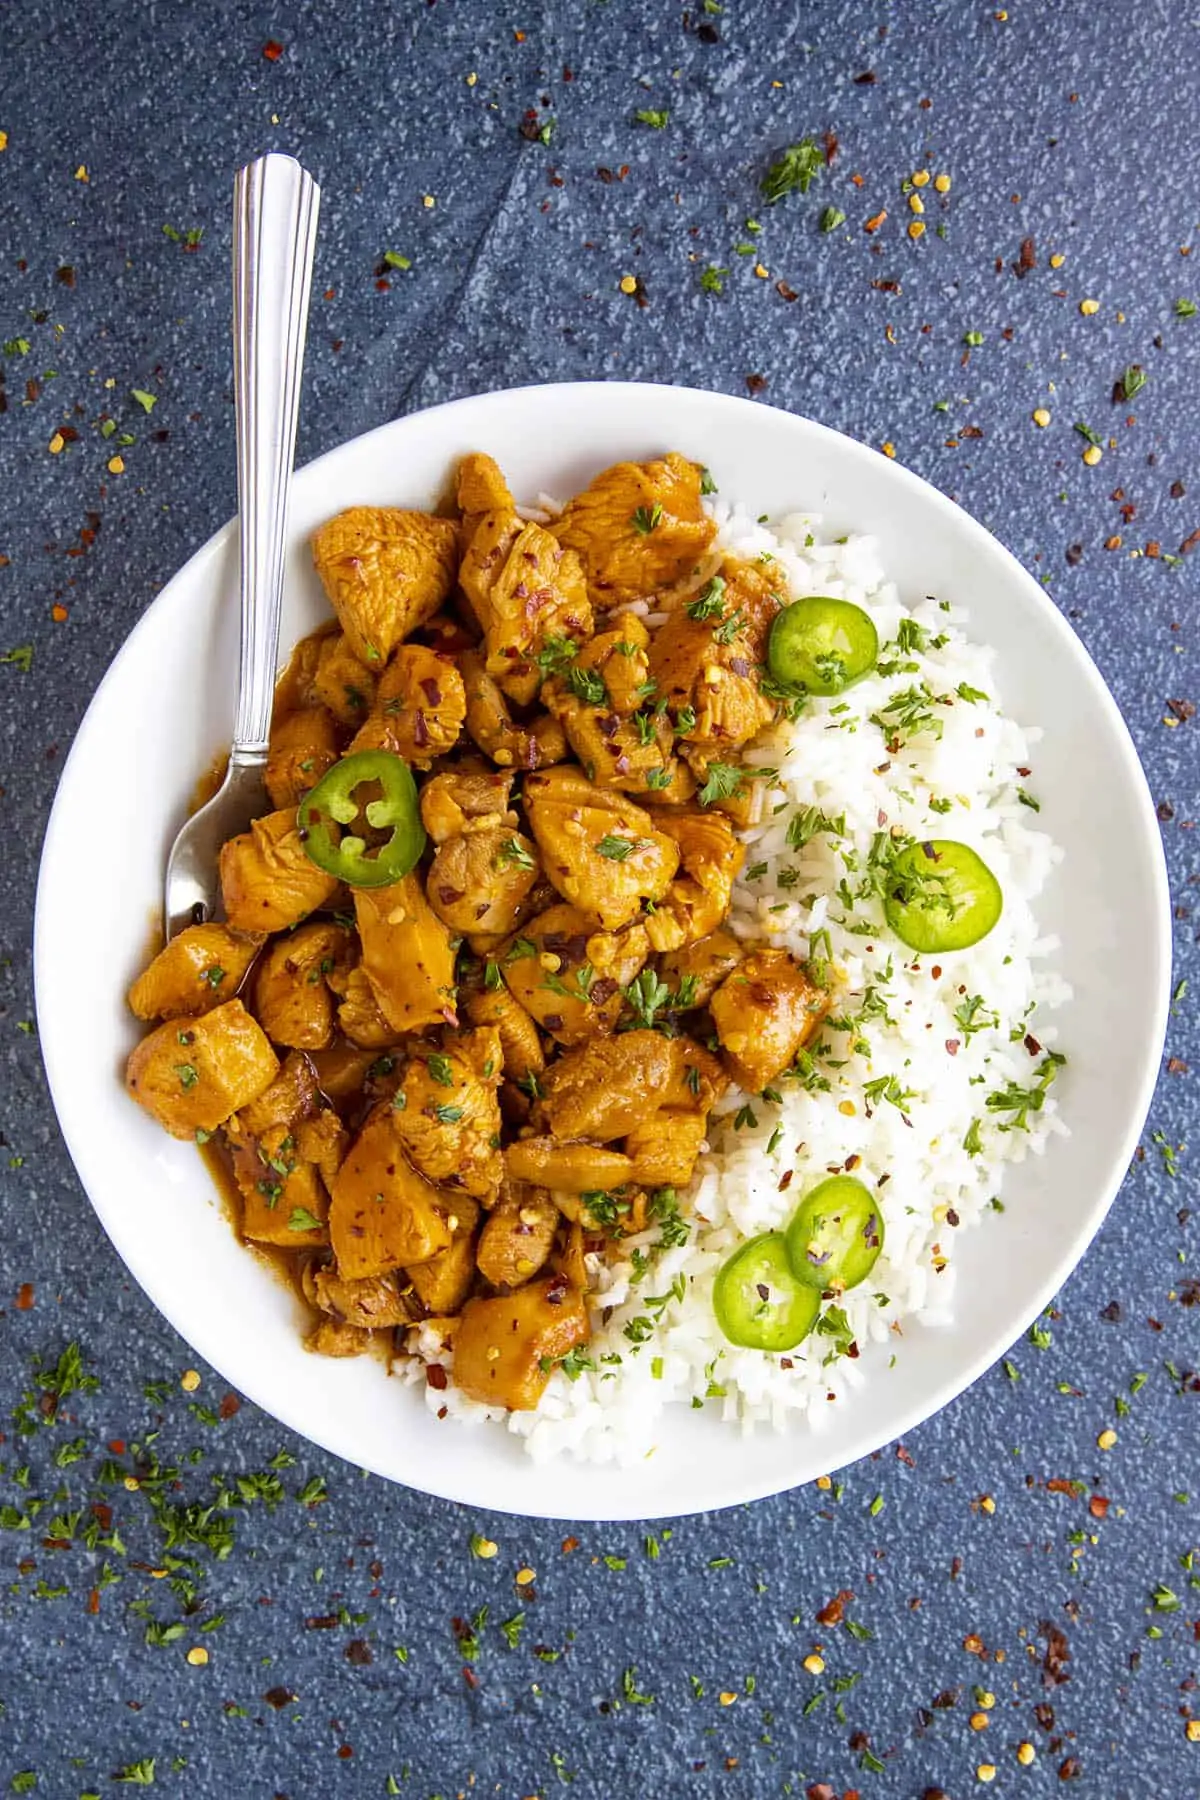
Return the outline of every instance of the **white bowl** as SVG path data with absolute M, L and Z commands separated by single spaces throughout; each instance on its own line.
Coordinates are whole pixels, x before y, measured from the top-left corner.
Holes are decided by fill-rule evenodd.
M 94 697 L 64 770 L 45 842 L 37 904 L 35 966 L 40 1038 L 62 1131 L 93 1207 L 132 1274 L 184 1338 L 242 1393 L 297 1431 L 351 1462 L 432 1494 L 525 1514 L 600 1519 L 664 1516 L 729 1505 L 780 1491 L 858 1458 L 915 1426 L 974 1382 L 1052 1298 L 1100 1225 L 1128 1165 L 1155 1081 L 1165 1025 L 1169 972 L 1169 906 L 1163 857 L 1149 793 L 1125 725 L 1095 666 L 1040 587 L 986 531 L 930 486 L 876 453 L 815 423 L 746 401 L 699 391 L 616 383 L 548 386 L 470 398 L 383 426 L 310 464 L 294 481 L 282 651 L 328 615 L 305 545 L 313 527 L 355 502 L 432 506 L 445 494 L 456 457 L 474 448 L 495 454 L 519 496 L 573 492 L 610 461 L 676 449 L 712 467 L 722 491 L 770 514 L 803 507 L 879 540 L 883 563 L 906 599 L 936 592 L 966 606 L 968 632 L 996 647 L 1005 708 L 1022 723 L 1044 728 L 1037 769 L 1045 824 L 1067 854 L 1039 908 L 1044 928 L 1062 936 L 1061 966 L 1075 997 L 1057 1019 L 1071 1058 L 1060 1101 L 1072 1134 L 1009 1173 L 1004 1213 L 960 1241 L 955 1324 L 942 1330 L 912 1329 L 822 1428 L 747 1436 L 691 1410 L 671 1419 L 656 1453 L 637 1467 L 535 1466 L 505 1430 L 436 1421 L 419 1393 L 370 1360 L 327 1361 L 302 1350 L 292 1297 L 235 1239 L 196 1151 L 169 1138 L 122 1093 L 121 1068 L 139 1030 L 123 1005 L 126 984 L 143 963 L 167 850 L 198 774 L 229 740 L 238 635 L 236 530 L 226 526 L 180 571 L 139 622 Z

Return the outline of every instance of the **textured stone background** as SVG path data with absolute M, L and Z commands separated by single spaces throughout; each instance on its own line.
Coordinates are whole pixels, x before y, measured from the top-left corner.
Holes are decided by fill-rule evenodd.
M 67 1163 L 45 1095 L 32 1020 L 29 938 L 39 841 L 64 750 L 106 664 L 155 592 L 234 507 L 227 270 L 231 173 L 264 147 L 295 150 L 322 180 L 324 200 L 300 449 L 302 460 L 400 412 L 488 387 L 544 379 L 618 376 L 710 386 L 808 413 L 895 454 L 980 516 L 1045 581 L 1114 686 L 1160 801 L 1177 906 L 1178 978 L 1195 977 L 1197 758 L 1195 566 L 1179 549 L 1200 524 L 1196 413 L 1200 299 L 1197 17 L 1177 0 L 855 3 L 495 0 L 108 6 L 61 0 L 0 16 L 0 652 L 34 648 L 0 666 L 0 1055 L 0 1431 L 0 1788 L 74 1798 L 139 1778 L 180 1796 L 576 1795 L 964 1796 L 993 1764 L 997 1794 L 1174 1800 L 1200 1793 L 1200 1744 L 1188 1740 L 1200 1630 L 1196 1340 L 1194 1148 L 1197 992 L 1179 994 L 1145 1144 L 1106 1227 L 1039 1334 L 935 1421 L 835 1482 L 730 1514 L 636 1528 L 529 1525 L 428 1501 L 333 1463 L 246 1406 L 234 1414 L 215 1375 L 180 1389 L 193 1358 L 124 1276 Z M 756 185 L 782 145 L 830 129 L 840 149 L 811 192 L 766 208 Z M 32 1358 L 53 1364 L 71 1339 L 101 1383 L 47 1415 Z M 926 236 L 911 242 L 904 178 L 922 167 L 953 176 L 947 196 L 924 188 Z M 1113 383 L 1135 362 L 1148 378 L 1132 403 L 1114 404 Z M 815 1618 L 841 1589 L 855 1592 L 841 1625 Z M 117 879 L 114 868 L 80 871 L 80 931 L 91 881 Z M 1086 467 L 1078 421 L 1101 439 L 1102 462 Z M 471 1664 L 452 1618 L 480 1620 Z M 633 121 L 639 108 L 670 112 L 661 131 Z M 413 265 L 378 275 L 386 249 Z M 499 1626 L 525 1614 L 516 1649 Z

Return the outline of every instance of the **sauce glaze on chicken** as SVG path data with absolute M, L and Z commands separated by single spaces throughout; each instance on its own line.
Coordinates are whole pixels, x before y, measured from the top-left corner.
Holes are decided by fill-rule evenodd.
M 763 807 L 765 783 L 740 765 L 742 752 L 779 714 L 763 682 L 767 633 L 781 603 L 769 566 L 722 557 L 702 499 L 705 471 L 676 454 L 608 469 L 545 524 L 522 517 L 493 459 L 469 454 L 458 468 L 457 518 L 366 506 L 343 512 L 314 534 L 313 555 L 337 622 L 299 643 L 279 687 L 266 778 L 272 809 L 220 852 L 224 920 L 185 928 L 131 986 L 129 1006 L 153 1027 L 128 1060 L 127 1090 L 173 1136 L 221 1146 L 236 1187 L 243 1240 L 282 1254 L 310 1313 L 309 1347 L 334 1357 L 403 1347 L 406 1331 L 432 1319 L 453 1350 L 452 1381 L 472 1398 L 509 1409 L 536 1406 L 552 1369 L 589 1340 L 589 1290 L 613 1246 L 666 1220 L 686 1231 L 687 1197 L 713 1104 L 732 1083 L 754 1094 L 782 1078 L 821 1023 L 828 996 L 787 952 L 742 940 L 728 926 L 731 892 L 745 853 L 736 831 Z M 297 806 L 346 754 L 370 750 L 400 755 L 415 774 L 427 847 L 419 865 L 389 886 L 349 888 L 309 858 Z

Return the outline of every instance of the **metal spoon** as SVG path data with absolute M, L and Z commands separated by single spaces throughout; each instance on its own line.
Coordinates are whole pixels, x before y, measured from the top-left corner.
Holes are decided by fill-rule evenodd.
M 226 777 L 218 793 L 193 815 L 178 834 L 168 858 L 164 895 L 164 932 L 168 941 L 186 926 L 211 918 L 219 901 L 217 859 L 220 846 L 270 809 L 264 780 L 277 660 L 289 487 L 293 467 L 301 374 L 320 193 L 316 184 L 293 158 L 272 152 L 240 170 L 234 184 L 233 284 L 234 377 L 240 534 L 241 633 L 237 709 Z

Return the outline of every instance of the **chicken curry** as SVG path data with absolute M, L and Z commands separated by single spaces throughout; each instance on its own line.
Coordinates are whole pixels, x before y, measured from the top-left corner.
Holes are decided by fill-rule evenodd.
M 272 809 L 219 853 L 224 918 L 186 927 L 131 986 L 131 1010 L 154 1027 L 129 1057 L 127 1091 L 173 1136 L 219 1147 L 236 1185 L 242 1239 L 282 1254 L 310 1314 L 309 1347 L 332 1357 L 403 1348 L 409 1330 L 433 1320 L 453 1355 L 427 1379 L 499 1408 L 535 1408 L 551 1371 L 589 1339 L 589 1292 L 611 1247 L 639 1232 L 687 1233 L 688 1187 L 705 1146 L 709 1110 L 731 1085 L 756 1094 L 793 1066 L 829 1006 L 815 975 L 785 951 L 746 941 L 729 927 L 730 895 L 744 855 L 737 828 L 757 816 L 765 785 L 741 754 L 778 716 L 780 701 L 765 674 L 767 638 L 781 605 L 766 565 L 724 557 L 705 505 L 706 471 L 679 455 L 607 469 L 551 519 L 525 517 L 492 458 L 472 453 L 458 467 L 456 517 L 357 506 L 320 528 L 311 549 L 337 622 L 300 642 L 279 685 L 265 782 Z

